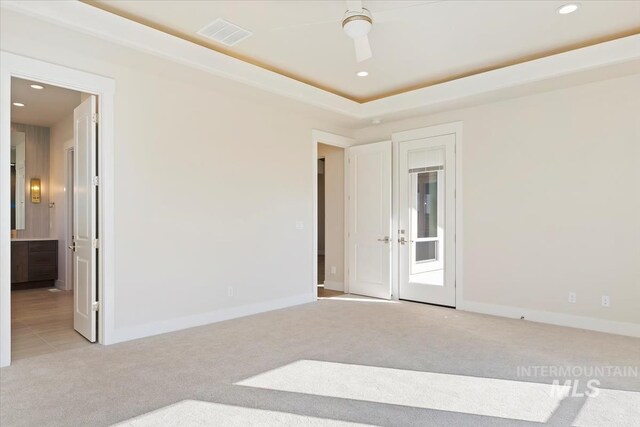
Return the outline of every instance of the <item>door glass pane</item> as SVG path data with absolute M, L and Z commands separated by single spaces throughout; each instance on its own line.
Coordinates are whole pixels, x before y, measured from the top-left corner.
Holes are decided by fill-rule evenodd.
M 438 171 L 428 172 L 419 173 L 417 179 L 417 238 L 428 238 L 437 237 L 437 227 L 438 223 L 437 212 L 437 203 Z
M 424 242 L 416 242 L 416 262 L 434 261 L 437 257 L 437 241 L 428 241 Z

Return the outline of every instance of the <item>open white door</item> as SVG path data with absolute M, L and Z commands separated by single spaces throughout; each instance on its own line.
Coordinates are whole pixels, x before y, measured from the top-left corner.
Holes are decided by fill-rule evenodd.
M 93 181 L 96 176 L 97 122 L 96 117 L 96 96 L 91 96 L 74 110 L 74 171 L 73 204 L 74 208 L 73 223 L 73 240 L 71 248 L 74 252 L 73 260 L 74 294 L 74 329 L 92 342 L 96 342 L 97 316 L 94 303 L 97 303 L 96 270 L 96 188 Z
M 456 134 L 447 134 L 408 141 L 399 143 L 399 256 L 399 298 L 453 307 L 456 305 L 455 280 L 455 150 Z
M 349 293 L 387 299 L 391 298 L 391 239 L 392 235 L 391 210 L 391 187 L 392 149 L 391 142 L 382 142 L 349 148 L 349 161 Z

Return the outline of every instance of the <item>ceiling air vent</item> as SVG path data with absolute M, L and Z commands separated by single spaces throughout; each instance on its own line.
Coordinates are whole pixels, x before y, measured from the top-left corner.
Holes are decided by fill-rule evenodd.
M 227 46 L 233 46 L 236 44 L 252 35 L 253 33 L 225 20 L 218 18 L 197 32 L 200 35 Z

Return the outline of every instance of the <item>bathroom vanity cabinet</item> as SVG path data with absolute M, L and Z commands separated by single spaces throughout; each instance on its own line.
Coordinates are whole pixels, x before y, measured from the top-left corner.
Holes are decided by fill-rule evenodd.
M 58 277 L 58 240 L 38 240 L 26 239 L 24 240 L 13 240 L 11 243 L 11 277 L 12 289 L 23 289 L 53 286 Z

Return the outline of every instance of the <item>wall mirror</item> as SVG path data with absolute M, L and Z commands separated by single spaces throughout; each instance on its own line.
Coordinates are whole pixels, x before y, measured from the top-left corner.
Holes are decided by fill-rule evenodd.
M 14 230 L 24 230 L 25 226 L 25 204 L 27 192 L 25 173 L 26 156 L 25 143 L 25 133 L 21 132 L 12 132 L 11 137 L 11 228 Z

